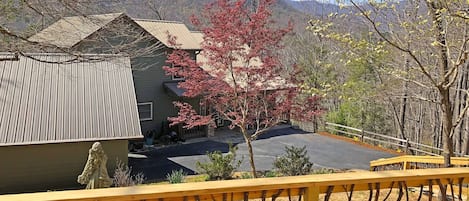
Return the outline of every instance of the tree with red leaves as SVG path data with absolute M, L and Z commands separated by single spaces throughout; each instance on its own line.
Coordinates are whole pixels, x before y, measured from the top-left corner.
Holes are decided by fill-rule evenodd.
M 256 178 L 256 171 L 252 146 L 252 141 L 272 127 L 285 121 L 285 114 L 296 120 L 310 120 L 319 113 L 317 96 L 305 95 L 301 93 L 301 83 L 294 67 L 284 68 L 281 64 L 277 50 L 282 48 L 280 41 L 291 29 L 291 25 L 286 28 L 274 29 L 270 18 L 272 13 L 269 8 L 275 2 L 271 0 L 260 0 L 253 10 L 245 0 L 218 0 L 208 5 L 202 15 L 205 25 L 197 18 L 192 19 L 194 24 L 202 30 L 203 34 L 202 50 L 195 61 L 187 52 L 180 50 L 174 50 L 168 57 L 167 61 L 172 67 L 166 66 L 164 68 L 168 74 L 184 77 L 185 81 L 179 83 L 179 87 L 185 89 L 184 96 L 201 98 L 203 104 L 210 109 L 207 115 L 198 114 L 189 103 L 176 102 L 175 106 L 179 108 L 178 116 L 169 118 L 173 125 L 183 123 L 186 128 L 202 125 L 214 126 L 213 118 L 215 114 L 230 122 L 230 128 L 238 128 L 243 136 L 249 150 L 252 173 Z

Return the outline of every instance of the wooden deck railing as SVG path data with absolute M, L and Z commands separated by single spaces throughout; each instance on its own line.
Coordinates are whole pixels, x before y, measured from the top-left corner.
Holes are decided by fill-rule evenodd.
M 333 123 L 326 122 L 326 129 L 331 132 L 341 135 L 347 136 L 356 137 L 362 142 L 369 142 L 382 145 L 389 147 L 398 148 L 406 152 L 412 152 L 418 155 L 424 155 L 439 156 L 439 153 L 443 153 L 442 149 L 424 144 L 419 143 L 394 137 L 360 129 Z M 455 155 L 462 156 L 461 154 L 455 152 Z
M 328 201 L 333 193 L 344 192 L 352 200 L 355 191 L 369 191 L 369 200 L 387 199 L 388 194 L 385 189 L 393 188 L 398 190 L 397 200 L 406 199 L 409 195 L 408 187 L 419 187 L 418 199 L 412 200 L 420 200 L 423 196 L 422 194 L 424 187 L 428 186 L 429 195 L 432 195 L 433 189 L 437 186 L 443 189 L 449 189 L 451 192 L 441 193 L 445 200 L 450 197 L 454 200 L 461 198 L 462 190 L 456 187 L 469 183 L 469 168 L 442 168 L 437 170 L 431 169 L 396 171 L 342 173 L 323 175 L 315 175 L 291 177 L 271 178 L 219 181 L 179 184 L 157 185 L 147 185 L 132 187 L 99 189 L 93 190 L 77 190 L 9 195 L 0 196 L 0 200 L 11 201 L 69 201 L 73 200 L 88 201 L 108 200 L 127 201 L 166 201 L 170 200 L 183 201 L 197 201 L 208 200 L 215 201 L 259 199 L 263 200 L 267 198 L 274 201 L 279 197 L 288 197 L 283 200 L 295 197 L 295 200 L 315 201 L 319 200 L 319 195 L 323 194 L 324 200 Z M 424 199 L 431 200 L 431 196 Z M 448 183 L 451 188 L 447 188 Z
M 441 156 L 418 156 L 407 155 L 403 156 L 400 156 L 389 158 L 375 160 L 370 162 L 370 171 L 391 170 L 400 170 L 413 169 L 436 168 L 443 167 L 444 163 L 444 158 Z M 451 162 L 452 166 L 457 167 L 469 167 L 469 158 L 465 157 L 452 157 Z

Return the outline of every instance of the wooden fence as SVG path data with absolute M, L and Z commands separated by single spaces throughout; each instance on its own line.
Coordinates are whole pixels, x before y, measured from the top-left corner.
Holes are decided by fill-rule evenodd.
M 443 151 L 442 149 L 424 144 L 419 143 L 394 137 L 360 129 L 346 126 L 338 124 L 326 122 L 326 129 L 332 133 L 350 137 L 355 137 L 362 142 L 369 142 L 376 145 L 379 144 L 387 147 L 398 148 L 408 153 L 412 153 L 418 155 L 424 155 L 439 156 Z M 458 156 L 463 156 L 456 153 L 454 154 Z M 469 155 L 464 155 L 465 156 Z
M 370 162 L 370 171 L 393 170 L 401 170 L 414 169 L 435 168 L 444 167 L 444 158 L 441 156 L 418 156 L 407 155 L 403 156 L 400 156 L 389 158 L 375 160 Z M 469 167 L 469 158 L 465 157 L 451 157 L 451 165 L 455 167 Z
M 274 201 L 280 197 L 286 197 L 282 200 L 318 201 L 321 193 L 325 201 L 330 200 L 332 194 L 344 192 L 350 201 L 353 197 L 355 191 L 364 191 L 369 196 L 368 200 L 386 200 L 393 188 L 399 192 L 396 200 L 409 200 L 409 187 L 417 187 L 420 191 L 412 194 L 417 201 L 424 197 L 428 200 L 432 200 L 431 196 L 424 196 L 423 191 L 427 188 L 427 194 L 432 195 L 434 187 L 445 189 L 442 194 L 444 199 L 461 200 L 462 194 L 461 186 L 469 183 L 469 168 L 442 168 L 437 170 L 433 169 L 398 171 L 366 172 L 343 173 L 320 175 L 251 179 L 203 182 L 178 184 L 156 185 L 145 185 L 132 187 L 112 188 L 89 190 L 76 190 L 22 194 L 6 195 L 0 195 L 0 200 L 11 201 L 70 201 L 74 200 L 87 201 L 113 200 L 120 201 L 166 201 L 170 200 L 181 201 L 197 201 L 208 200 L 215 201 L 259 199 L 263 200 L 267 198 Z M 367 199 L 358 198 L 362 201 Z

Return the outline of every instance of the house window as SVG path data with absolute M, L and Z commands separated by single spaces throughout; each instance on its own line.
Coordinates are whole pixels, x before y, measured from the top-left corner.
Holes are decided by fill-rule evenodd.
M 171 79 L 174 80 L 184 80 L 184 78 L 179 76 L 174 75 L 173 74 Z
M 172 75 L 171 78 L 173 80 L 184 80 L 184 77 L 175 75 Z M 172 67 L 174 67 L 174 64 L 172 64 Z
M 214 115 L 215 122 L 217 127 L 223 127 L 224 125 L 224 119 L 217 111 Z
M 146 121 L 153 120 L 153 106 L 152 102 L 146 102 L 142 103 L 138 103 L 138 109 L 140 121 Z

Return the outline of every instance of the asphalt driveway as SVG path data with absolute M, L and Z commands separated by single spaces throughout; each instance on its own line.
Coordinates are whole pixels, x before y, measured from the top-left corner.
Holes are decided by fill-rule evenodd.
M 354 144 L 344 141 L 324 136 L 290 128 L 285 128 L 272 131 L 261 136 L 261 138 L 253 142 L 253 146 L 255 157 L 255 162 L 257 170 L 269 170 L 273 168 L 272 164 L 275 158 L 283 154 L 285 146 L 296 146 L 301 147 L 306 146 L 310 159 L 314 163 L 314 167 L 320 168 L 322 167 L 340 169 L 369 169 L 369 161 L 381 158 L 393 157 L 394 155 Z M 197 161 L 203 161 L 207 160 L 205 153 L 212 151 L 219 150 L 225 153 L 228 152 L 228 143 L 223 140 L 206 138 L 197 142 L 171 146 L 133 155 L 129 159 L 129 165 L 133 167 L 133 172 L 143 172 L 148 181 L 164 180 L 166 174 L 174 170 L 182 169 L 189 174 L 195 174 Z M 245 143 L 234 143 L 239 148 L 237 152 L 238 158 L 243 159 L 240 171 L 250 171 L 248 151 Z

